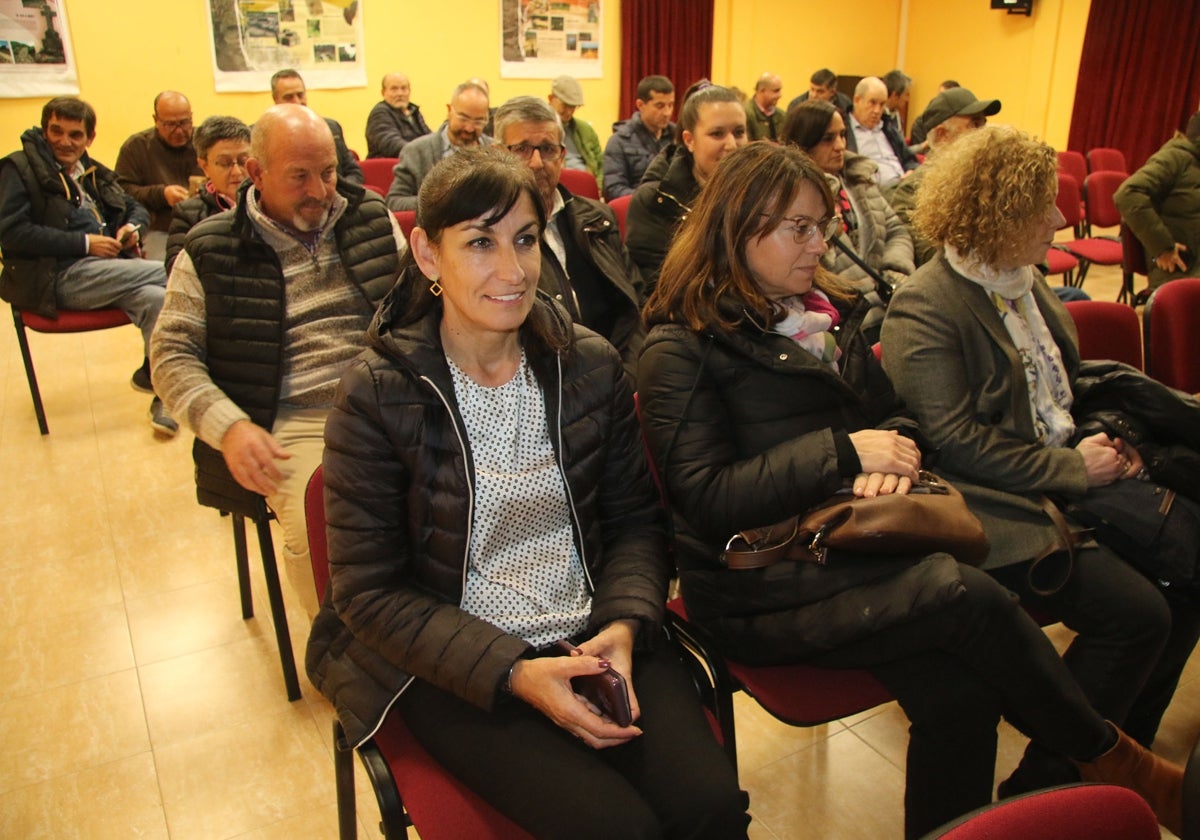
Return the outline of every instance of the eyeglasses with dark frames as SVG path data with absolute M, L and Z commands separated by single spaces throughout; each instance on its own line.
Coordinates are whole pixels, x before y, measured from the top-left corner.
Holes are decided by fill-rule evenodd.
M 535 151 L 539 154 L 543 162 L 555 162 L 565 153 L 565 147 L 560 143 L 547 142 L 535 146 L 524 142 L 518 144 L 505 146 L 509 151 L 517 155 L 525 161 L 531 160 Z

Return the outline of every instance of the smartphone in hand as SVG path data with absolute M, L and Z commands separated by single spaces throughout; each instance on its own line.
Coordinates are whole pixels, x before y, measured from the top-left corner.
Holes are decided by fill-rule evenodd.
M 627 685 L 623 676 L 610 667 L 601 673 L 574 677 L 571 681 L 574 691 L 586 698 L 606 716 L 618 725 L 624 727 L 629 726 L 633 723 L 632 714 Z M 554 648 L 564 655 L 569 655 L 576 647 L 564 639 L 554 643 Z

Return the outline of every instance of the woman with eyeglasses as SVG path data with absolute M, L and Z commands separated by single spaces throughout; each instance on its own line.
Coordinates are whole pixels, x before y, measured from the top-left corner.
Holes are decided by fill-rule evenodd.
M 625 244 L 641 272 L 646 292 L 652 292 L 676 227 L 687 216 L 701 188 L 712 175 L 719 161 L 731 151 L 749 142 L 745 110 L 734 90 L 702 80 L 691 86 L 686 93 L 680 114 L 678 139 L 652 161 L 628 207 Z
M 250 155 L 250 128 L 239 119 L 227 116 L 213 116 L 204 120 L 194 133 L 193 140 L 197 161 L 204 173 L 204 181 L 196 195 L 175 205 L 168 233 L 165 262 L 166 270 L 169 274 L 176 258 L 183 249 L 188 231 L 204 218 L 237 206 L 237 190 L 247 177 L 246 162 Z
M 344 374 L 326 429 L 324 473 L 331 588 L 313 626 L 306 662 L 315 685 L 332 699 L 352 745 L 369 738 L 387 714 L 398 713 L 432 756 L 479 796 L 538 838 L 745 838 L 749 817 L 734 772 L 707 725 L 695 691 L 662 625 L 669 572 L 662 516 L 647 466 L 628 380 L 614 348 L 537 291 L 545 213 L 533 174 L 516 155 L 496 148 L 460 150 L 431 169 L 420 188 L 418 215 L 401 277 L 374 317 L 367 350 Z M 625 679 L 629 719 L 571 682 L 611 672 Z
M 910 719 L 904 834 L 912 839 L 991 800 L 1000 716 L 1078 762 L 1084 777 L 1134 787 L 1177 826 L 1183 774 L 1124 736 L 1095 712 L 1041 629 L 1023 612 L 1014 596 L 988 576 L 941 553 L 905 560 L 833 552 L 827 565 L 785 561 L 757 569 L 728 569 L 720 560 L 729 537 L 743 529 L 773 525 L 823 502 L 845 486 L 857 496 L 908 492 L 922 465 L 924 441 L 914 420 L 905 412 L 859 329 L 867 304 L 820 265 L 829 237 L 841 228 L 825 174 L 796 147 L 756 143 L 733 152 L 720 164 L 673 241 L 656 290 L 644 308 L 649 331 L 639 367 L 639 397 L 645 434 L 674 518 L 675 554 L 687 613 L 713 637 L 726 657 L 758 666 L 806 662 L 828 668 L 867 668 L 890 690 Z
M 827 175 L 844 227 L 836 242 L 823 256 L 823 264 L 866 296 L 876 291 L 876 282 L 845 249 L 849 250 L 893 288 L 915 270 L 912 238 L 908 229 L 882 194 L 875 179 L 877 165 L 869 158 L 846 150 L 846 126 L 842 114 L 829 102 L 810 99 L 790 110 L 782 130 L 782 142 L 795 144 L 810 156 Z M 884 306 L 882 300 L 868 318 L 865 328 L 873 338 L 877 333 L 884 314 Z

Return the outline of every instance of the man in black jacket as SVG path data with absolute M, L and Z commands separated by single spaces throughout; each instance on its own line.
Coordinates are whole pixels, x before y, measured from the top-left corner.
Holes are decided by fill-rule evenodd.
M 0 248 L 4 256 L 4 269 L 0 281 L 0 296 L 20 308 L 55 318 L 59 307 L 78 311 L 120 307 L 141 330 L 146 347 L 163 303 L 166 276 L 161 262 L 139 258 L 139 243 L 151 219 L 147 210 L 119 186 L 115 172 L 89 158 L 87 150 L 95 139 L 96 114 L 88 103 L 73 97 L 52 98 L 43 108 L 40 128 L 30 128 L 21 135 L 22 148 L 0 161 Z M 158 431 L 173 436 L 179 428 L 156 397 L 151 404 L 151 425 Z M 153 394 L 148 360 L 134 374 L 131 381 L 134 389 Z
M 231 511 L 243 510 L 261 495 L 275 513 L 284 533 L 283 558 L 293 588 L 311 616 L 316 609 L 303 506 L 304 487 L 322 457 L 324 422 L 343 370 L 366 345 L 366 330 L 377 305 L 395 281 L 406 244 L 394 218 L 377 195 L 338 180 L 334 141 L 326 122 L 304 106 L 284 105 L 271 108 L 255 123 L 246 167 L 250 182 L 241 187 L 236 208 L 206 218 L 191 229 L 173 267 L 164 309 L 150 347 L 153 372 L 166 404 L 196 433 L 196 480 L 200 503 Z
M 368 116 L 365 133 L 368 145 L 367 158 L 399 157 L 404 147 L 411 141 L 430 133 L 430 128 L 426 123 L 418 105 L 411 102 L 411 83 L 406 75 L 399 73 L 388 73 L 383 78 L 381 92 L 383 99 L 373 107 Z
M 275 104 L 295 104 L 307 106 L 307 90 L 303 79 L 296 70 L 288 68 L 278 71 L 271 77 L 270 86 L 272 97 Z M 334 139 L 337 161 L 337 175 L 340 180 L 360 185 L 364 183 L 364 175 L 355 156 L 349 149 L 344 139 L 344 134 L 340 123 L 330 118 L 324 118 Z
M 523 159 L 533 169 L 546 209 L 548 221 L 542 243 L 542 262 L 539 288 L 559 300 L 577 322 L 604 336 L 617 348 L 631 380 L 635 378 L 638 357 L 645 335 L 639 312 L 644 298 L 640 273 L 621 240 L 615 213 L 603 203 L 571 194 L 559 181 L 565 158 L 562 125 L 555 111 L 544 100 L 524 95 L 505 102 L 495 113 L 496 140 Z

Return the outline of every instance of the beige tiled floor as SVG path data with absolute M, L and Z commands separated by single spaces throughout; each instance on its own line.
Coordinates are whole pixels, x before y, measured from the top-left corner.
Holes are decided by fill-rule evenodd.
M 7 578 L 0 590 L 0 838 L 170 838 L 178 840 L 331 838 L 337 836 L 328 707 L 302 676 L 303 700 L 290 704 L 285 699 L 260 571 L 253 572 L 258 616 L 240 619 L 229 521 L 194 503 L 189 437 L 155 440 L 145 420 L 149 399 L 130 390 L 127 379 L 140 358 L 139 336 L 129 327 L 102 333 L 31 338 L 52 433 L 42 438 L 37 432 L 13 331 L 0 328 L 0 568 Z M 906 720 L 894 705 L 811 730 L 783 726 L 742 697 L 737 712 L 743 785 L 751 792 L 755 840 L 806 838 L 884 838 L 900 836 Z M 1200 661 L 1195 659 L 1160 735 L 1159 750 L 1179 760 L 1200 731 Z M 376 837 L 377 808 L 359 773 L 360 836 Z M 1113 270 L 1095 269 L 1086 286 L 1095 296 L 1113 299 L 1119 279 Z M 1012 769 L 1024 744 L 1006 728 L 997 773 Z M 296 604 L 288 603 L 297 661 L 302 661 L 304 616 Z

